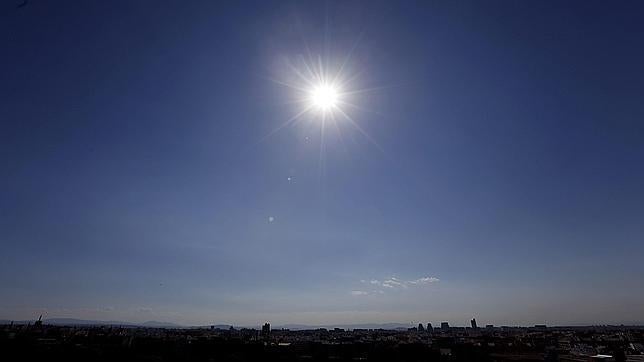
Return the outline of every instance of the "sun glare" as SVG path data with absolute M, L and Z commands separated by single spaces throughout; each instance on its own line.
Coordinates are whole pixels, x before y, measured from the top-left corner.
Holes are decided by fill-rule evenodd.
M 337 106 L 338 98 L 338 93 L 337 89 L 332 86 L 328 85 L 321 85 L 314 88 L 311 92 L 310 96 L 312 104 L 319 109 L 325 111 L 329 110 Z
M 321 140 L 321 151 L 325 146 L 324 135 L 327 129 L 334 128 L 339 132 L 343 131 L 342 127 L 351 126 L 359 132 L 380 149 L 378 145 L 353 117 L 350 113 L 366 110 L 355 103 L 360 98 L 360 94 L 377 90 L 380 88 L 356 88 L 359 72 L 352 72 L 350 62 L 351 55 L 355 49 L 357 41 L 353 49 L 345 56 L 344 60 L 327 59 L 320 56 L 316 58 L 308 51 L 309 47 L 306 47 L 308 54 L 295 57 L 292 60 L 284 57 L 284 76 L 277 79 L 269 79 L 277 84 L 289 88 L 291 91 L 289 104 L 293 104 L 294 114 L 271 131 L 264 138 L 268 137 L 289 126 L 300 123 L 305 120 L 304 124 L 320 128 Z

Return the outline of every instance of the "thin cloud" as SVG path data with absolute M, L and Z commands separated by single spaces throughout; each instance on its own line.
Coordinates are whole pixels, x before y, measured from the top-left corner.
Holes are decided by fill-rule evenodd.
M 351 295 L 356 296 L 362 296 L 367 295 L 370 293 L 366 291 L 357 290 L 353 290 L 352 292 L 351 290 Z
M 440 281 L 438 278 L 434 277 L 424 277 L 411 281 L 407 282 L 410 284 L 416 285 L 420 285 L 425 284 L 438 282 Z
M 400 280 L 394 277 L 392 277 L 382 282 L 382 286 L 389 288 L 407 288 L 408 284 L 408 282 Z
M 426 276 L 411 280 L 402 280 L 395 277 L 391 277 L 382 281 L 375 279 L 370 280 L 368 283 L 369 284 L 391 290 L 400 289 L 406 289 L 412 287 L 418 287 L 438 282 L 441 280 L 435 277 Z M 368 284 L 366 280 L 359 281 L 364 284 Z M 378 290 L 382 295 L 383 291 Z

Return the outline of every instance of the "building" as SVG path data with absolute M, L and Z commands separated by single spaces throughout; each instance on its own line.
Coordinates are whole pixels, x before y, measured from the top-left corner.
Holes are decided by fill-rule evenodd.
M 417 331 L 420 332 L 424 332 L 425 330 L 425 329 L 422 323 L 419 323 L 418 326 Z
M 34 327 L 38 327 L 38 328 L 43 326 L 42 318 L 42 314 L 41 314 L 38 320 L 34 322 Z
M 449 330 L 450 328 L 449 323 L 447 322 L 441 322 L 441 330 Z
M 431 323 L 428 323 L 426 329 L 428 332 L 432 333 L 434 331 L 433 327 Z
M 261 335 L 262 339 L 267 340 L 270 338 L 270 332 L 271 330 L 270 325 L 267 321 L 263 326 L 261 331 Z
M 471 327 L 472 329 L 476 329 L 478 328 L 477 326 L 476 319 L 474 318 L 472 318 L 470 322 L 471 322 Z

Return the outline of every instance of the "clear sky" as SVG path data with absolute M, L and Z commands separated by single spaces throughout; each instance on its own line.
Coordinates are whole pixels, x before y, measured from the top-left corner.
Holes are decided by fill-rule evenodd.
M 17 9 L 18 1 L 2 0 L 0 14 L 0 318 L 66 317 L 135 321 L 160 320 L 186 324 L 230 323 L 256 325 L 262 322 L 319 324 L 381 322 L 466 324 L 475 315 L 481 324 L 533 324 L 644 323 L 644 3 L 635 1 L 376 2 L 244 1 L 33 1 Z M 343 68 L 346 116 L 322 123 L 321 111 L 312 111 L 279 128 L 303 109 L 293 85 L 306 64 L 322 65 L 329 76 Z

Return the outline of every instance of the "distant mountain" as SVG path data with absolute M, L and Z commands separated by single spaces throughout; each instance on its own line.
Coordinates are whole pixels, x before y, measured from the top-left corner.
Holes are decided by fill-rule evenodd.
M 141 326 L 155 328 L 183 328 L 180 325 L 168 322 L 150 321 L 149 321 L 139 324 Z
M 116 325 L 133 326 L 136 324 L 127 322 L 119 321 L 109 321 L 91 320 L 87 320 L 71 318 L 51 318 L 45 319 L 43 321 L 44 324 L 57 325 L 83 326 L 90 325 Z
M 252 326 L 233 326 L 228 324 L 184 326 L 169 322 L 153 321 L 148 321 L 140 323 L 117 321 L 88 320 L 71 318 L 50 318 L 43 320 L 43 323 L 51 325 L 80 326 L 112 326 L 135 327 L 160 328 L 188 328 L 209 329 L 211 328 L 228 330 L 232 327 L 236 329 L 247 328 L 261 330 L 262 325 Z M 367 323 L 363 324 L 312 325 L 298 324 L 273 325 L 271 329 L 307 330 L 311 330 L 323 328 L 326 329 L 341 328 L 346 330 L 363 329 L 405 330 L 416 326 L 417 325 L 398 323 Z M 0 319 L 0 325 L 4 325 L 12 323 L 19 325 L 33 324 L 36 320 L 16 320 Z M 644 322 L 639 323 L 630 323 L 628 326 L 644 327 Z M 593 325 L 577 325 L 569 328 L 589 327 Z M 618 324 L 608 324 L 602 326 L 618 326 Z
M 407 329 L 415 326 L 416 325 L 397 323 L 385 323 L 381 324 L 368 323 L 364 324 L 360 324 L 316 325 L 294 324 L 272 325 L 271 328 L 276 329 L 303 330 L 311 330 L 323 328 L 326 329 L 341 328 L 346 330 L 361 329 L 384 329 L 389 330 L 402 329 L 407 330 Z M 226 329 L 233 327 L 236 329 L 240 329 L 245 328 L 261 330 L 262 326 L 258 325 L 251 326 L 247 325 L 243 326 L 234 326 L 226 324 L 219 324 L 217 325 L 195 326 L 192 328 L 203 328 Z
M 258 327 L 256 326 L 249 327 L 247 326 L 242 327 L 240 326 L 235 326 L 227 324 L 218 324 L 214 325 L 198 325 L 187 327 L 185 328 L 200 329 L 212 329 L 210 328 L 217 329 L 227 330 L 232 327 L 236 329 L 245 328 L 251 328 L 258 329 Z
M 116 326 L 144 327 L 155 328 L 181 328 L 182 326 L 172 323 L 167 322 L 151 321 L 140 323 L 136 323 L 120 321 L 111 321 L 89 320 L 70 318 L 51 318 L 43 320 L 44 324 L 56 325 L 79 326 L 89 326 L 93 325 L 100 326 L 109 326 L 107 325 Z M 14 323 L 21 324 L 32 323 L 35 321 L 17 321 Z
M 413 327 L 415 326 L 410 324 L 392 323 L 375 324 L 373 323 L 367 323 L 365 324 L 350 324 L 326 325 L 322 325 L 316 326 L 312 325 L 290 324 L 281 325 L 273 326 L 272 329 L 277 329 L 304 330 L 316 329 L 323 328 L 327 329 L 340 328 L 347 330 L 360 329 L 387 329 L 385 330 L 404 329 Z

